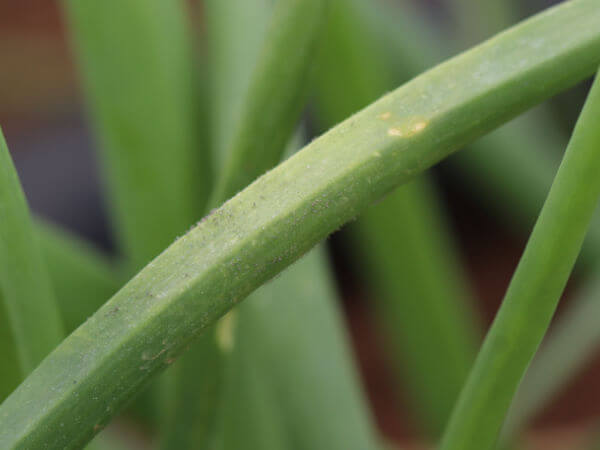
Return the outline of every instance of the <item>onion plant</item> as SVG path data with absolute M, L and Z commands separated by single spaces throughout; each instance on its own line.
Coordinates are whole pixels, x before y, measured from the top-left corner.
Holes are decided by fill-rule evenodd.
M 202 31 L 193 33 L 187 2 L 154 0 L 66 0 L 62 2 L 97 144 L 118 254 L 115 261 L 53 226 L 32 218 L 4 139 L 0 133 L 0 344 L 5 366 L 0 375 L 0 448 L 82 448 L 122 413 L 144 423 L 160 449 L 375 449 L 383 446 L 364 395 L 347 338 L 323 239 L 354 220 L 346 237 L 360 258 L 356 265 L 379 300 L 373 305 L 402 380 L 410 388 L 413 407 L 429 440 L 448 450 L 494 448 L 512 401 L 546 330 L 581 248 L 600 194 L 600 79 L 592 87 L 555 176 L 556 161 L 538 149 L 561 142 L 540 132 L 548 116 L 493 130 L 545 100 L 594 75 L 600 64 L 600 6 L 596 0 L 567 0 L 435 65 L 453 51 L 415 26 L 414 11 L 377 6 L 363 0 L 207 0 L 202 3 Z M 496 317 L 477 353 L 482 330 L 436 185 L 427 170 L 460 150 L 451 161 L 474 187 L 481 185 L 507 224 L 536 224 Z M 581 313 L 574 311 L 545 347 L 565 353 L 583 341 L 591 349 L 598 337 L 589 315 L 597 309 L 584 293 Z M 505 433 L 511 437 L 556 387 L 546 382 L 537 391 L 525 381 L 521 390 L 525 413 L 511 415 Z M 587 352 L 579 351 L 563 365 L 552 364 L 545 349 L 537 362 L 549 378 L 564 380 Z M 586 273 L 592 278 L 597 258 L 597 226 L 584 247 Z M 464 0 L 456 4 L 462 29 L 481 39 Z M 505 26 L 511 7 L 495 1 L 497 29 Z M 102 438 L 90 444 L 99 449 L 120 445 Z M 315 129 L 322 134 L 308 143 L 304 136 Z M 396 27 L 395 16 L 408 26 Z

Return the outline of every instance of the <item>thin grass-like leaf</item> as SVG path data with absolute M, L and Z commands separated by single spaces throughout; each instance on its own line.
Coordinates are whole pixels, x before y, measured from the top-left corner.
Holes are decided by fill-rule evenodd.
M 304 106 L 308 87 L 307 79 L 310 66 L 307 62 L 311 60 L 321 27 L 325 3 L 321 0 L 284 0 L 276 3 L 268 33 L 264 40 L 240 113 L 240 120 L 231 124 L 233 135 L 222 174 L 219 178 L 212 196 L 211 206 L 217 206 L 253 181 L 257 176 L 278 163 L 287 142 L 292 134 L 299 116 Z
M 208 152 L 202 150 L 202 124 L 198 119 L 197 92 L 190 33 L 186 23 L 184 1 L 141 0 L 122 1 L 66 0 L 63 3 L 67 12 L 95 130 L 100 142 L 100 154 L 107 180 L 107 187 L 119 244 L 135 269 L 141 267 L 196 221 L 204 207 L 210 184 Z
M 91 315 L 116 292 L 120 284 L 120 279 L 107 260 L 100 254 L 72 236 L 46 223 L 38 221 L 35 225 L 40 247 L 51 282 L 60 316 L 67 332 L 71 332 Z M 11 329 L 8 316 L 3 299 L 0 303 L 0 344 L 4 362 L 3 369 L 0 373 L 0 401 L 4 400 L 12 390 L 16 388 L 26 374 L 21 369 L 17 355 L 17 349 Z
M 594 26 L 600 19 L 596 0 L 578 0 L 552 8 L 420 76 L 343 122 L 240 192 L 158 256 L 85 323 L 71 334 L 0 406 L 0 447 L 51 445 L 72 449 L 91 439 L 132 396 L 183 352 L 187 345 L 242 299 L 306 252 L 327 235 L 361 212 L 367 205 L 481 135 L 524 110 L 590 75 L 600 63 L 600 30 Z M 380 118 L 390 112 L 390 121 Z
M 202 0 L 208 37 L 209 77 L 211 112 L 211 139 L 218 174 L 222 170 L 231 147 L 232 129 L 241 119 L 244 100 L 252 79 L 271 18 L 272 0 L 249 0 L 245 2 L 212 0 Z
M 515 21 L 515 17 L 513 5 L 511 4 L 512 0 L 489 0 L 485 2 L 480 2 L 472 0 L 449 0 L 448 5 L 456 30 L 456 37 L 458 41 L 469 46 L 473 45 L 482 40 L 501 31 Z
M 0 295 L 0 352 L 3 358 L 3 369 L 0 373 L 0 402 L 2 402 L 21 382 L 25 375 L 21 369 L 15 338 L 10 326 L 10 319 L 6 307 L 5 301 L 2 295 Z
M 529 422 L 556 398 L 557 394 L 575 374 L 580 372 L 590 361 L 590 355 L 596 354 L 600 348 L 600 328 L 597 321 L 600 316 L 600 303 L 597 296 L 600 291 L 600 282 L 597 276 L 592 275 L 580 289 L 570 306 L 551 328 L 530 366 L 515 396 L 502 431 L 502 439 L 506 441 L 516 438 Z
M 357 228 L 361 231 L 362 245 L 365 266 L 380 298 L 376 308 L 380 314 L 383 328 L 390 338 L 390 349 L 394 352 L 396 368 L 405 378 L 423 429 L 431 436 L 440 436 L 475 357 L 478 343 L 477 322 L 459 265 L 450 265 L 456 256 L 448 236 L 433 187 L 426 178 L 419 178 L 396 191 L 369 210 L 357 222 Z M 394 215 L 392 211 L 405 211 Z M 389 209 L 379 207 L 385 204 Z
M 105 255 L 82 240 L 63 230 L 46 222 L 38 222 L 37 230 L 40 237 L 40 244 L 56 296 L 56 300 L 63 319 L 66 331 L 69 333 L 79 326 L 116 292 L 122 283 L 121 276 Z
M 33 225 L 28 206 L 2 132 L 0 129 L 0 289 L 3 302 L 1 314 L 6 314 L 7 321 L 1 325 L 9 327 L 12 338 L 7 340 L 8 346 L 14 345 L 15 353 L 8 348 L 6 371 L 13 374 L 4 379 L 2 383 L 12 383 L 17 378 L 13 365 L 17 358 L 19 378 L 23 378 L 31 372 L 64 337 L 64 329 L 36 232 Z
M 457 403 L 441 444 L 441 449 L 448 450 L 488 449 L 494 445 L 514 393 L 549 324 L 580 249 L 587 229 L 600 197 L 600 130 L 597 126 L 597 119 L 600 114 L 600 78 L 591 90 L 552 186 L 519 264 L 512 279 L 501 307 L 480 351 L 473 369 Z

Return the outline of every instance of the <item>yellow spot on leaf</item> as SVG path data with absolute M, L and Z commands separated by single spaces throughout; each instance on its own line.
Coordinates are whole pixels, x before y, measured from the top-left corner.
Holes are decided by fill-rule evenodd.
M 426 128 L 427 124 L 426 122 L 422 121 L 420 121 L 415 124 L 412 129 L 414 132 L 418 132 L 421 131 Z
M 389 112 L 385 112 L 381 114 L 378 117 L 383 120 L 387 120 L 391 117 L 391 113 Z
M 388 129 L 387 134 L 394 137 L 402 137 L 407 138 L 412 136 L 420 132 L 426 128 L 428 124 L 428 122 L 424 120 L 418 120 L 412 119 L 401 125 L 396 126 Z

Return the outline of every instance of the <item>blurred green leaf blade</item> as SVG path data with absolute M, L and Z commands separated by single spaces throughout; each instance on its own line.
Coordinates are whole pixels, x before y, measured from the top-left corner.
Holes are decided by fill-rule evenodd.
M 71 332 L 80 325 L 117 291 L 123 280 L 111 261 L 100 251 L 86 242 L 48 222 L 38 220 L 36 224 L 42 251 L 54 289 L 58 306 L 64 321 L 66 331 Z
M 35 231 L 29 209 L 3 135 L 0 129 L 0 289 L 2 301 L 3 327 L 10 331 L 15 353 L 8 348 L 6 372 L 15 374 L 9 377 L 11 383 L 16 381 L 15 367 L 13 367 L 15 354 L 18 361 L 18 378 L 23 378 L 31 372 L 63 338 L 64 332 L 63 325 L 37 235 Z M 11 347 L 10 339 L 6 344 Z
M 99 2 L 92 0 L 65 0 L 63 4 L 67 13 L 94 128 L 98 139 L 112 215 L 119 244 L 134 269 L 142 267 L 199 218 L 207 199 L 210 183 L 210 159 L 202 137 L 203 123 L 199 121 L 198 89 L 189 27 L 185 15 L 184 1 L 136 0 L 125 2 L 110 0 Z

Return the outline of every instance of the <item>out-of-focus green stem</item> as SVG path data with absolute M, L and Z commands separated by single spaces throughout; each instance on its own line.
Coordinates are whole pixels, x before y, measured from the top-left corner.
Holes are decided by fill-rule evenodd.
M 440 434 L 475 356 L 477 345 L 475 316 L 470 309 L 469 296 L 461 272 L 457 268 L 460 264 L 444 228 L 445 224 L 430 181 L 424 177 L 398 190 L 367 210 L 354 227 L 362 251 L 364 265 L 377 294 L 376 308 L 383 323 L 399 369 L 407 381 L 423 427 L 436 437 Z M 330 6 L 316 84 L 315 112 L 321 126 L 326 129 L 353 113 L 393 86 L 387 61 L 375 35 L 371 35 L 361 5 L 356 1 L 332 0 Z M 444 373 L 443 382 L 439 380 L 439 373 Z
M 516 19 L 512 3 L 513 0 L 488 0 L 484 2 L 480 2 L 476 0 L 450 0 L 448 4 L 455 23 L 457 39 L 461 44 L 467 48 L 501 31 L 514 23 Z
M 123 2 L 116 0 L 64 0 L 94 127 L 100 143 L 99 149 L 106 177 L 112 215 L 119 243 L 134 269 L 142 267 L 199 218 L 208 194 L 210 175 L 207 149 L 203 149 L 201 135 L 204 123 L 199 123 L 194 62 L 190 36 L 185 17 L 184 1 L 134 0 Z
M 2 328 L 9 327 L 3 333 L 7 339 L 8 348 L 7 361 L 3 366 L 8 374 L 3 381 L 10 388 L 14 387 L 13 383 L 29 374 L 55 346 L 59 344 L 64 335 L 63 325 L 41 249 L 22 188 L 11 158 L 1 128 L 0 131 L 0 297 L 3 301 L 0 314 L 4 317 Z
M 279 162 L 286 144 L 292 134 L 305 103 L 308 85 L 307 81 L 310 65 L 322 26 L 322 20 L 325 10 L 323 0 L 281 0 L 274 6 L 272 23 L 265 37 L 244 101 L 241 105 L 240 120 L 230 124 L 232 136 L 225 165 L 213 192 L 211 206 L 216 207 L 253 181 L 259 175 Z
M 219 0 L 203 0 L 204 14 L 208 36 L 207 43 L 210 64 L 208 81 L 210 89 L 212 150 L 218 173 L 223 169 L 233 137 L 232 128 L 241 118 L 245 97 L 252 79 L 252 74 L 255 70 L 271 18 L 272 0 L 223 1 Z
M 17 387 L 22 380 L 24 376 L 22 372 L 14 336 L 10 326 L 10 321 L 3 296 L 0 293 L 0 352 L 3 356 L 3 369 L 0 373 L 0 403 Z
M 56 296 L 58 304 L 67 332 L 71 332 L 80 325 L 117 291 L 123 281 L 107 257 L 85 242 L 49 223 L 38 221 L 37 230 L 40 236 L 40 244 Z
M 440 448 L 444 450 L 490 449 L 495 442 L 515 391 L 545 333 L 576 259 L 600 196 L 600 130 L 597 126 L 597 119 L 600 115 L 600 77 L 592 88 L 574 131 L 569 145 L 523 255 L 512 279 L 501 307 L 488 334 L 446 429 Z
M 257 0 L 257 4 L 250 8 L 237 4 L 222 5 L 222 2 L 208 2 L 211 22 L 208 28 L 214 30 L 215 50 L 223 47 L 230 52 L 226 55 L 215 56 L 215 69 L 211 79 L 216 85 L 215 91 L 219 92 L 219 83 L 213 80 L 221 79 L 221 74 L 229 70 L 231 59 L 241 52 L 237 47 L 248 49 L 253 42 L 260 43 L 260 51 L 251 48 L 248 53 L 257 55 L 257 63 L 244 70 L 250 80 L 246 83 L 240 74 L 224 74 L 241 93 L 241 98 L 233 98 L 229 92 L 222 99 L 213 95 L 213 103 L 218 106 L 217 111 L 238 109 L 237 115 L 220 113 L 227 118 L 227 137 L 218 132 L 224 127 L 217 122 L 214 127 L 218 151 L 227 156 L 209 206 L 217 207 L 279 161 L 296 125 L 305 101 L 309 68 L 321 29 L 325 2 L 321 0 L 283 0 L 277 3 L 272 13 L 267 5 L 260 6 L 263 0 Z M 245 11 L 264 18 L 271 16 L 268 29 L 263 30 L 261 25 L 254 26 L 251 33 L 240 33 L 235 29 L 237 14 L 230 9 Z M 244 40 L 248 34 L 249 43 L 235 45 L 230 36 L 223 36 L 223 28 L 230 30 L 229 35 L 241 36 Z M 226 146 L 220 149 L 219 142 L 225 142 Z
M 455 250 L 450 244 L 433 189 L 427 179 L 420 178 L 404 186 L 370 209 L 356 222 L 360 233 L 365 266 L 380 298 L 377 305 L 385 331 L 391 339 L 392 349 L 397 355 L 396 361 L 398 369 L 405 377 L 419 417 L 424 428 L 434 437 L 441 434 L 474 360 L 478 343 L 475 318 L 458 263 L 453 265 Z

